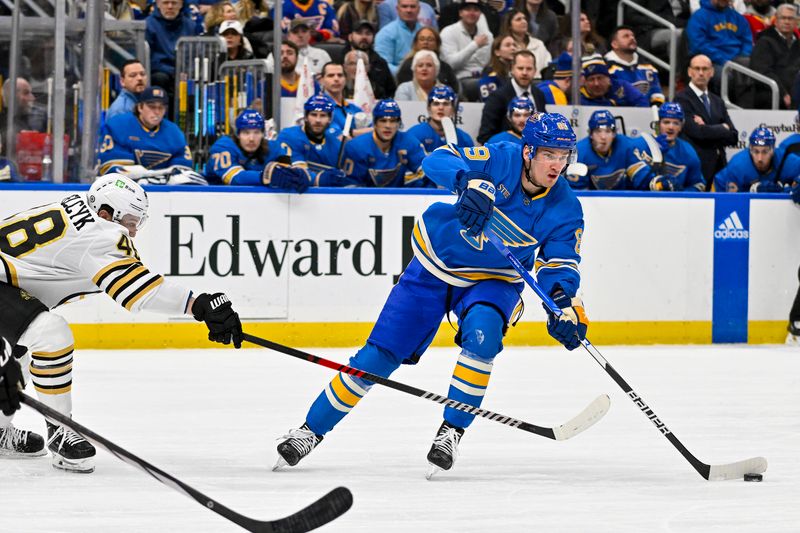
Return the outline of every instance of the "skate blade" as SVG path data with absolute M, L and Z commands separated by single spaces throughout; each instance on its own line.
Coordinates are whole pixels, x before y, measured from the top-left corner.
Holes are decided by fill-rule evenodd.
M 93 457 L 77 460 L 68 460 L 60 456 L 53 456 L 51 465 L 52 463 L 53 468 L 75 473 L 92 473 L 94 470 Z
M 271 471 L 275 472 L 279 470 L 284 467 L 289 466 L 289 465 L 279 454 L 277 461 L 273 467 Z
M 429 464 L 429 469 L 425 476 L 427 480 L 431 480 L 435 474 L 443 470 L 440 468 L 432 464 Z
M 42 457 L 47 455 L 47 450 L 43 448 L 43 449 L 36 452 L 28 453 L 6 450 L 0 450 L 0 456 L 4 459 L 25 459 Z

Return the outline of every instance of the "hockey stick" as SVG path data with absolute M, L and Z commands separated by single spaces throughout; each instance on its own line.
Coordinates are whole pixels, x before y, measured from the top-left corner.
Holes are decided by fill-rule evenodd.
M 656 414 L 588 340 L 584 339 L 581 343 L 587 351 L 620 387 L 643 413 L 652 421 L 655 426 L 673 445 L 695 469 L 701 476 L 708 480 L 713 481 L 732 479 L 742 479 L 745 473 L 764 473 L 767 468 L 767 460 L 762 457 L 756 457 L 734 463 L 719 465 L 712 465 L 706 464 L 696 458 L 667 427 Z M 525 268 L 494 232 L 490 230 L 483 233 L 487 238 L 507 260 L 556 317 L 561 316 L 562 311 L 555 303 L 541 288 Z
M 457 136 L 457 132 L 452 118 L 448 117 L 443 117 L 441 121 L 443 131 L 446 142 L 449 144 L 457 146 L 458 142 Z
M 554 427 L 542 427 L 467 404 L 370 373 L 264 339 L 245 333 L 242 337 L 248 342 L 294 357 L 363 379 L 440 404 L 532 433 L 558 441 L 569 439 L 589 428 L 603 417 L 609 409 L 610 401 L 608 395 L 601 395 L 597 398 L 579 414 L 564 424 Z
M 205 507 L 247 530 L 251 532 L 272 533 L 306 532 L 317 528 L 335 519 L 345 513 L 352 506 L 352 495 L 348 488 L 338 487 L 300 511 L 281 519 L 270 521 L 259 521 L 240 514 L 212 499 L 167 473 L 78 423 L 71 418 L 53 409 L 21 392 L 20 401 L 47 418 L 66 426 L 123 461 L 145 472 L 163 484 L 190 497 Z
M 337 161 L 336 168 L 341 169 L 342 164 L 343 160 L 344 151 L 346 143 L 351 139 L 351 131 L 352 123 L 354 118 L 353 114 L 348 113 L 346 117 L 345 123 L 342 132 L 342 140 L 337 157 Z

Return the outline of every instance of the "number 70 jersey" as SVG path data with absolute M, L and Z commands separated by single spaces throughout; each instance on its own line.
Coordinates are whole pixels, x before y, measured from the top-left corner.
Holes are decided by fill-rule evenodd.
M 146 309 L 176 315 L 184 313 L 192 292 L 151 272 L 142 263 L 127 230 L 119 224 L 99 218 L 89 207 L 83 194 L 73 194 L 57 202 L 33 208 L 0 221 L 0 281 L 16 286 L 35 297 L 51 309 L 89 294 L 105 292 L 122 306 L 131 311 Z

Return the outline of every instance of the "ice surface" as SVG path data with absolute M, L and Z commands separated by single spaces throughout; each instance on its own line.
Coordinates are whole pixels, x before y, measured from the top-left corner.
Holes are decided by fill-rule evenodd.
M 298 468 L 272 473 L 277 437 L 301 423 L 310 403 L 333 374 L 329 369 L 265 350 L 76 351 L 74 379 L 74 416 L 76 420 L 242 514 L 261 519 L 276 519 L 300 509 L 335 486 L 345 485 L 354 492 L 354 509 L 322 530 L 348 532 L 475 532 L 500 531 L 607 532 L 795 532 L 800 530 L 800 349 L 780 346 L 717 346 L 691 347 L 599 347 L 609 361 L 697 457 L 708 463 L 725 463 L 763 454 L 770 463 L 762 483 L 704 481 L 586 353 L 553 348 L 512 348 L 498 356 L 484 407 L 540 425 L 562 424 L 602 392 L 610 393 L 612 406 L 604 420 L 570 441 L 556 442 L 479 418 L 466 432 L 454 470 L 426 482 L 426 454 L 441 419 L 440 406 L 378 385 Z M 93 475 L 66 474 L 51 468 L 49 458 L 0 461 L 0 532 L 48 532 L 237 531 L 238 527 L 101 450 Z M 417 367 L 402 367 L 392 379 L 445 395 L 457 350 L 432 348 Z M 37 413 L 24 407 L 14 423 L 20 427 L 45 431 Z M 345 363 L 352 350 L 323 349 L 312 352 Z

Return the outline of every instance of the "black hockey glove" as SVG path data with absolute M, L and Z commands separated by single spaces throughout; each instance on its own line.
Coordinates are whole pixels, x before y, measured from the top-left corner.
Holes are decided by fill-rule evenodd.
M 0 337 L 0 410 L 5 415 L 10 416 L 20 408 L 19 393 L 23 390 L 25 385 L 23 380 L 21 368 L 17 360 L 13 357 L 11 346 L 4 338 Z
M 220 293 L 210 294 L 204 293 L 196 297 L 191 311 L 196 320 L 205 322 L 209 330 L 208 340 L 225 344 L 230 344 L 232 339 L 235 348 L 240 348 L 242 343 L 242 327 L 238 314 L 233 311 L 231 303 L 226 294 Z
M 459 176 L 456 186 L 456 190 L 460 195 L 456 203 L 456 213 L 461 224 L 469 235 L 474 236 L 481 235 L 492 215 L 495 198 L 495 188 L 491 180 L 491 175 L 478 171 L 469 171 Z

